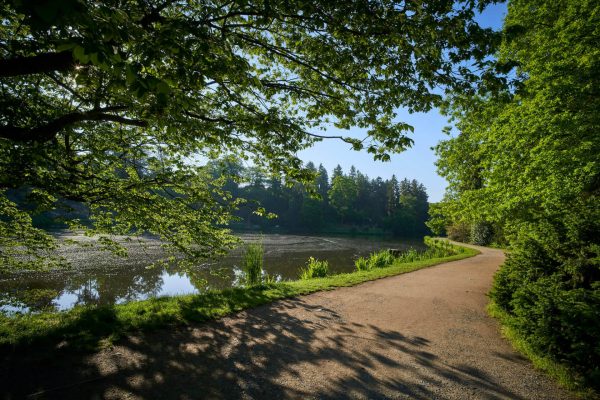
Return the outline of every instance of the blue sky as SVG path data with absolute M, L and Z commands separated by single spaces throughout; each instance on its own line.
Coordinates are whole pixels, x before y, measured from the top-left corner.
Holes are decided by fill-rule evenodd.
M 364 151 L 358 152 L 349 150 L 349 145 L 338 140 L 325 140 L 315 144 L 312 148 L 299 152 L 299 157 L 306 162 L 312 161 L 317 165 L 321 163 L 330 173 L 339 163 L 347 173 L 352 165 L 372 178 L 379 176 L 385 179 L 389 178 L 394 174 L 400 179 L 405 178 L 416 179 L 425 185 L 431 202 L 441 201 L 447 182 L 437 174 L 434 163 L 436 158 L 431 148 L 441 140 L 448 137 L 442 133 L 442 128 L 448 124 L 446 120 L 436 109 L 426 113 L 418 113 L 410 114 L 403 110 L 397 110 L 398 120 L 411 124 L 415 128 L 414 133 L 410 136 L 414 141 L 413 147 L 402 153 L 393 155 L 390 162 L 373 161 L 373 157 Z M 500 30 L 506 11 L 506 4 L 490 5 L 478 18 L 478 22 L 484 26 Z M 364 130 L 354 129 L 347 131 L 342 131 L 332 128 L 326 134 L 333 135 L 353 136 L 362 139 L 365 135 Z

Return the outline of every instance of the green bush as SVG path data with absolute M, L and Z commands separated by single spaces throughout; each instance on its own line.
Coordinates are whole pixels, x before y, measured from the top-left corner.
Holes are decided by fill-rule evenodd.
M 470 225 L 466 223 L 461 222 L 459 223 L 455 223 L 451 225 L 446 228 L 447 235 L 449 239 L 465 243 L 469 242 L 470 236 L 470 229 L 471 231 Z
M 458 254 L 463 252 L 464 248 L 452 244 L 445 240 L 440 240 L 425 236 L 424 241 L 428 249 L 421 252 L 411 248 L 395 257 L 390 250 L 385 250 L 370 254 L 369 258 L 360 257 L 355 262 L 355 271 L 369 271 L 375 268 L 384 268 L 390 266 L 396 262 L 401 263 L 408 263 L 438 258 L 446 257 Z
M 243 268 L 245 276 L 246 286 L 257 286 L 263 284 L 263 255 L 264 251 L 261 243 L 247 244 L 243 259 Z
M 301 269 L 299 277 L 303 280 L 315 278 L 326 277 L 329 271 L 329 266 L 328 261 L 315 259 L 314 257 L 310 257 L 307 262 L 306 267 Z
M 487 222 L 483 221 L 475 222 L 471 226 L 469 238 L 470 242 L 476 245 L 485 246 L 489 245 L 493 239 L 493 229 L 491 224 Z
M 534 241 L 518 244 L 517 249 L 509 255 L 506 262 L 496 274 L 490 295 L 493 300 L 507 315 L 506 321 L 516 333 L 526 341 L 536 353 L 547 355 L 553 360 L 568 367 L 588 385 L 600 390 L 600 320 L 600 286 L 597 282 L 587 285 L 572 274 L 574 259 L 563 258 L 567 255 L 562 253 L 561 259 L 553 258 L 546 248 Z M 578 262 L 588 263 L 588 268 L 593 268 L 596 261 L 591 257 Z
M 446 240 L 441 240 L 432 238 L 428 236 L 424 236 L 424 243 L 428 248 L 423 255 L 422 258 L 423 259 L 439 258 L 459 254 L 465 251 L 464 247 L 457 246 L 453 244 Z

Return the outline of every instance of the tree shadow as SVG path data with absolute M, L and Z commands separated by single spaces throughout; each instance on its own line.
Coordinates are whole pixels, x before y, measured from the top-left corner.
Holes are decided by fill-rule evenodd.
M 240 398 L 264 399 L 313 397 L 327 399 L 352 398 L 383 398 L 446 399 L 444 393 L 436 389 L 445 379 L 468 389 L 475 387 L 487 399 L 520 398 L 484 372 L 467 365 L 449 365 L 427 350 L 431 343 L 427 339 L 380 328 L 373 325 L 348 322 L 334 310 L 309 304 L 301 299 L 290 299 L 249 310 L 234 317 L 194 326 L 174 328 L 126 337 L 115 346 L 95 354 L 55 350 L 50 357 L 24 349 L 4 355 L 0 379 L 4 399 L 31 398 L 82 399 L 123 398 L 157 399 Z M 189 304 L 191 314 L 198 304 Z

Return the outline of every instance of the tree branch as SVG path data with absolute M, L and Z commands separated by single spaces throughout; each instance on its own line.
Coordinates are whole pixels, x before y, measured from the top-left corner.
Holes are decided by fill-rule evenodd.
M 72 69 L 76 65 L 71 51 L 64 51 L 56 53 L 44 53 L 28 57 L 17 57 L 9 59 L 0 59 L 0 77 L 8 77 L 48 72 L 57 71 L 67 71 Z
M 131 119 L 121 116 L 112 114 L 108 114 L 103 111 L 113 111 L 123 108 L 120 106 L 101 109 L 84 112 L 77 112 L 66 114 L 47 123 L 33 128 L 27 128 L 12 126 L 0 126 L 0 138 L 3 138 L 18 142 L 29 142 L 31 141 L 44 142 L 48 141 L 55 137 L 57 133 L 66 127 L 84 121 L 107 121 L 116 122 L 128 125 L 143 127 L 148 126 L 147 121 Z

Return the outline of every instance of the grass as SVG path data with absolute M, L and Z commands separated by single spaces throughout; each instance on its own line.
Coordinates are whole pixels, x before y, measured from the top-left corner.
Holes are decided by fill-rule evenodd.
M 514 329 L 510 326 L 510 316 L 491 300 L 487 308 L 489 315 L 499 320 L 501 327 L 501 333 L 512 345 L 516 350 L 531 361 L 534 367 L 542 371 L 558 382 L 562 386 L 576 394 L 579 397 L 583 399 L 600 399 L 600 393 L 585 385 L 583 378 L 564 365 L 559 363 L 547 356 L 534 351 L 525 339 Z
M 314 257 L 310 257 L 305 268 L 300 269 L 299 279 L 303 280 L 326 277 L 329 273 L 329 266 L 328 261 L 315 259 Z
M 243 258 L 243 269 L 245 273 L 246 286 L 256 286 L 262 284 L 263 272 L 263 250 L 262 243 L 252 243 L 247 245 Z
M 275 283 L 259 286 L 209 291 L 201 294 L 157 298 L 111 306 L 82 306 L 63 312 L 50 312 L 38 314 L 19 314 L 11 316 L 0 315 L 0 350 L 14 350 L 19 347 L 40 345 L 76 349 L 95 350 L 109 345 L 125 335 L 138 331 L 147 331 L 163 327 L 184 325 L 211 320 L 245 309 L 251 308 L 278 300 L 336 288 L 356 285 L 364 282 L 409 272 L 446 262 L 462 259 L 476 255 L 479 251 L 468 248 L 461 248 L 461 252 L 451 256 L 405 263 L 397 261 L 388 267 L 329 276 L 321 278 Z

